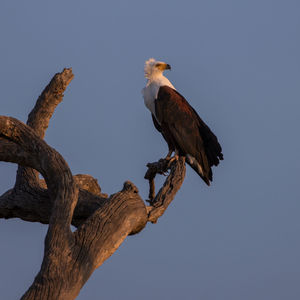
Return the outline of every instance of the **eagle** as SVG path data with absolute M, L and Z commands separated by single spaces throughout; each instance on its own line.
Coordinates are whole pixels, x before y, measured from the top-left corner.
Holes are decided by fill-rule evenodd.
M 218 165 L 220 160 L 223 160 L 222 149 L 215 135 L 199 116 L 195 110 L 179 92 L 175 88 L 169 80 L 162 74 L 166 70 L 171 70 L 171 66 L 167 63 L 151 58 L 145 62 L 144 71 L 147 83 L 142 92 L 144 99 L 145 106 L 150 110 L 155 128 L 161 133 L 167 144 L 169 150 L 165 159 L 169 160 L 176 159 L 180 156 L 184 156 L 188 164 L 195 170 L 208 186 L 213 179 L 211 167 Z M 176 153 L 172 159 L 171 156 L 174 151 Z

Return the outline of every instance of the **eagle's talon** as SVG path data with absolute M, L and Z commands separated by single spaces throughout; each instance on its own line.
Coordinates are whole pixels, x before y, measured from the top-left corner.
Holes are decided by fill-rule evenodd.
M 172 161 L 176 161 L 174 160 L 178 161 L 179 160 L 179 156 L 180 155 L 176 154 L 174 156 L 169 159 L 168 166 L 172 166 L 170 165 L 174 162 Z

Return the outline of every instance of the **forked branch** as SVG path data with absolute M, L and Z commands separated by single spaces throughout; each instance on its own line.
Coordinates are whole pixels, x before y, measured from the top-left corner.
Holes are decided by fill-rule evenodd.
M 180 188 L 184 180 L 185 174 L 185 157 L 179 157 L 179 159 L 174 161 L 170 163 L 169 160 L 162 159 L 157 162 L 147 164 L 148 170 L 145 175 L 145 179 L 149 179 L 150 191 L 149 196 L 150 200 L 148 201 L 151 205 L 147 208 L 148 214 L 148 222 L 156 223 L 159 217 L 162 216 L 165 211 L 174 198 L 177 192 Z M 165 174 L 170 168 L 170 173 L 166 179 L 162 187 L 159 191 L 155 197 L 155 190 L 154 179 L 157 174 Z
M 38 222 L 49 224 L 48 231 L 46 236 L 44 256 L 41 268 L 33 283 L 22 299 L 64 300 L 73 299 L 77 296 L 81 288 L 95 269 L 111 256 L 128 235 L 135 234 L 142 230 L 148 221 L 155 223 L 159 217 L 163 214 L 182 184 L 185 174 L 185 162 L 183 157 L 169 165 L 162 160 L 156 163 L 148 164 L 148 178 L 152 186 L 149 207 L 142 200 L 135 185 L 128 181 L 124 183 L 122 190 L 109 197 L 102 193 L 96 179 L 89 175 L 72 175 L 69 167 L 61 155 L 47 144 L 43 139 L 51 117 L 57 105 L 62 101 L 64 92 L 73 77 L 72 69 L 65 69 L 60 73 L 56 74 L 42 93 L 28 118 L 27 125 L 15 119 L 0 115 L 0 161 L 13 162 L 19 165 L 15 186 L 0 197 L 0 218 L 20 218 L 27 221 Z M 170 172 L 163 186 L 155 197 L 154 182 L 155 175 L 165 173 L 170 168 Z M 71 223 L 78 228 L 74 233 L 70 230 Z M 39 178 L 39 173 L 43 176 L 44 180 Z

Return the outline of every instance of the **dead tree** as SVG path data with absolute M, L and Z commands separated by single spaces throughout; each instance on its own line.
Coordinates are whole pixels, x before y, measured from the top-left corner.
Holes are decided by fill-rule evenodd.
M 50 119 L 57 105 L 62 101 L 64 92 L 74 76 L 71 69 L 66 69 L 55 75 L 39 97 L 34 108 L 29 115 L 26 125 L 15 118 L 0 115 L 0 160 L 19 164 L 14 187 L 3 194 L 0 198 L 0 218 L 19 218 L 25 221 L 49 224 L 45 240 L 44 255 L 40 271 L 27 291 L 21 299 L 44 300 L 75 299 L 82 287 L 96 268 L 112 255 L 128 235 L 136 234 L 144 228 L 147 222 L 155 223 L 164 212 L 173 199 L 184 179 L 185 173 L 185 162 L 183 157 L 170 163 L 164 160 L 146 165 L 148 169 L 145 178 L 149 180 L 150 188 L 148 206 L 142 200 L 135 185 L 128 181 L 124 183 L 122 190 L 109 196 L 102 193 L 96 179 L 89 175 L 73 175 L 63 157 L 43 140 Z M 160 191 L 155 196 L 154 179 L 157 174 L 165 174 L 169 169 L 169 173 Z M 78 228 L 73 233 L 70 228 L 71 224 Z M 43 176 L 44 180 L 39 178 L 39 173 Z

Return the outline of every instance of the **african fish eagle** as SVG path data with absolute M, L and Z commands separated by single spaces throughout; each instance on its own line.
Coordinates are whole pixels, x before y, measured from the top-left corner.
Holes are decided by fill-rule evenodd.
M 223 158 L 222 149 L 215 135 L 199 116 L 193 108 L 182 95 L 178 93 L 172 84 L 162 73 L 166 70 L 170 70 L 171 66 L 165 62 L 157 61 L 153 58 L 151 58 L 145 62 L 144 72 L 147 83 L 145 87 L 142 91 L 146 107 L 150 110 L 155 128 L 162 134 L 168 145 L 169 151 L 165 159 L 171 159 L 171 154 L 175 151 L 175 157 L 182 156 L 186 156 L 186 162 L 197 172 L 208 186 L 212 180 L 212 172 L 211 168 L 214 164 L 216 167 Z

